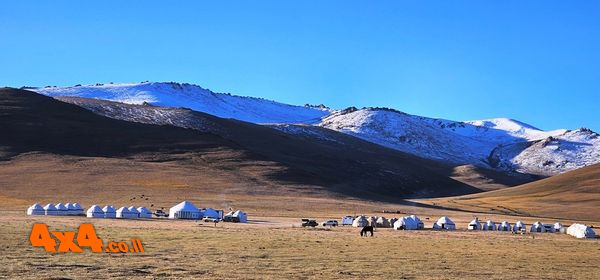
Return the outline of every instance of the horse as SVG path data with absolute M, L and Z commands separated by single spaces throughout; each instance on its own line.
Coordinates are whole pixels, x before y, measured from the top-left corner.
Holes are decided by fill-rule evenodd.
M 373 226 L 367 226 L 363 227 L 360 233 L 361 237 L 364 236 L 365 236 L 365 238 L 370 231 L 371 237 L 373 237 L 374 231 L 374 230 Z

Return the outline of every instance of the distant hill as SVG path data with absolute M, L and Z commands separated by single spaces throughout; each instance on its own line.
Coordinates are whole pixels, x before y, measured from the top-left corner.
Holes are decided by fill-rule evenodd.
M 523 122 L 507 118 L 499 118 L 469 121 L 456 121 L 432 118 L 407 114 L 391 108 L 360 108 L 351 107 L 341 110 L 331 109 L 323 105 L 317 106 L 294 106 L 260 98 L 239 96 L 223 93 L 217 93 L 195 85 L 170 82 L 166 83 L 144 82 L 135 84 L 110 84 L 78 85 L 70 87 L 53 87 L 33 88 L 32 90 L 53 97 L 77 97 L 98 99 L 136 105 L 147 104 L 164 107 L 186 108 L 224 118 L 230 118 L 257 124 L 304 125 L 318 126 L 344 133 L 393 149 L 456 166 L 469 165 L 495 170 L 506 173 L 520 173 L 551 176 L 600 162 L 600 136 L 593 131 L 583 128 L 575 130 L 560 129 L 548 131 L 544 131 Z M 297 130 L 285 130 L 291 134 Z
M 428 200 L 427 203 L 459 209 L 488 212 L 551 217 L 574 219 L 585 219 L 600 221 L 600 163 L 520 186 L 471 195 L 448 198 Z
M 114 175 L 115 192 L 125 192 L 130 186 L 139 190 L 139 185 L 127 183 L 134 178 L 141 181 L 145 177 L 159 175 L 161 181 L 183 181 L 192 188 L 184 191 L 190 196 L 217 191 L 236 182 L 236 195 L 263 193 L 292 196 L 307 192 L 315 196 L 343 196 L 382 201 L 400 201 L 405 198 L 446 196 L 478 192 L 478 189 L 450 178 L 434 167 L 437 163 L 383 147 L 349 136 L 322 128 L 309 126 L 310 130 L 324 137 L 322 141 L 290 134 L 274 128 L 230 119 L 224 119 L 191 110 L 106 102 L 100 100 L 92 101 L 99 109 L 121 110 L 135 116 L 157 122 L 156 116 L 165 121 L 188 123 L 179 127 L 166 123 L 148 124 L 105 117 L 81 107 L 28 91 L 12 89 L 1 89 L 0 97 L 0 157 L 3 161 L 0 171 L 2 196 L 21 197 L 28 193 L 37 196 L 51 190 L 28 181 L 29 176 L 10 176 L 1 172 L 31 173 L 30 168 L 39 164 L 38 160 L 50 158 L 49 162 L 61 162 L 50 168 L 60 167 L 60 171 L 43 174 L 44 169 L 36 169 L 35 174 L 46 176 L 58 176 L 45 181 L 48 186 L 66 179 L 63 184 L 68 190 L 89 191 L 100 197 L 104 195 L 115 195 L 102 187 L 94 188 L 95 180 L 102 180 L 103 186 L 110 185 L 110 178 Z M 99 170 L 93 162 L 104 163 L 118 161 L 118 169 L 105 173 L 106 166 Z M 81 162 L 89 162 L 89 170 L 95 170 L 91 173 L 81 171 Z M 174 192 L 163 194 L 168 196 L 182 193 Z M 178 173 L 174 171 L 183 169 L 188 173 Z M 147 170 L 153 170 L 154 174 L 147 174 Z

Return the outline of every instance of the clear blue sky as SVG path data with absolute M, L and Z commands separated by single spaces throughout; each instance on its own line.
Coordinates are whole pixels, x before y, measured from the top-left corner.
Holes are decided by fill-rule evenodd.
M 321 103 L 337 108 L 352 106 L 387 106 L 414 114 L 458 120 L 504 117 L 514 118 L 544 129 L 588 127 L 600 132 L 600 1 L 210 1 L 20 1 L 4 1 L 0 10 L 0 85 L 17 86 L 69 85 L 102 82 L 174 81 L 194 83 L 216 91 L 262 97 L 292 104 Z

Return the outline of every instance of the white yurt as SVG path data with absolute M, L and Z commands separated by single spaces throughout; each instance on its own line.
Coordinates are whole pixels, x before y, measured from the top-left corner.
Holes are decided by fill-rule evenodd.
M 101 206 L 96 205 L 92 205 L 87 211 L 86 214 L 87 217 L 92 218 L 104 218 L 104 213 L 100 207 Z
M 239 221 L 241 223 L 247 223 L 248 221 L 247 217 L 247 213 L 244 212 L 240 210 L 238 210 L 233 213 L 233 217 L 236 217 Z
M 128 209 L 131 214 L 131 218 L 135 219 L 138 218 L 139 218 L 139 214 L 140 214 L 136 207 L 132 206 L 128 207 Z
M 45 212 L 45 215 L 58 215 L 58 212 L 54 204 L 50 203 L 46 205 L 43 208 Z
M 478 218 L 473 219 L 468 225 L 468 230 L 481 230 L 482 228 L 480 221 L 479 222 Z
M 202 214 L 200 210 L 192 203 L 188 201 L 184 201 L 170 208 L 169 213 L 169 218 L 172 219 L 200 219 L 202 218 Z
M 354 219 L 354 220 L 352 224 L 353 227 L 363 227 L 368 226 L 369 221 L 368 220 L 366 217 L 361 215 Z
M 116 212 L 115 208 L 111 205 L 106 205 L 106 206 L 102 208 L 104 215 L 105 218 L 116 218 Z
M 68 211 L 68 209 L 65 204 L 61 203 L 56 203 L 55 206 L 57 210 L 57 215 L 65 216 L 69 214 Z
M 84 210 L 80 204 L 78 203 L 73 203 L 72 205 L 73 211 L 73 215 L 84 215 Z
M 538 221 L 531 225 L 530 232 L 533 233 L 540 233 L 545 232 L 545 228 L 544 228 L 543 224 Z
M 394 224 L 394 229 L 399 230 L 415 230 L 422 229 L 424 228 L 423 224 L 420 219 L 416 216 L 414 215 L 410 215 L 412 216 L 408 216 L 398 219 Z
M 382 228 L 390 228 L 391 226 L 389 220 L 384 217 L 378 217 L 376 221 L 376 226 Z
M 433 224 L 433 229 L 453 230 L 457 229 L 455 224 L 449 217 L 445 216 L 444 216 L 440 218 Z
M 513 232 L 517 232 L 526 231 L 526 225 L 521 221 L 517 221 L 513 227 Z
M 139 218 L 143 218 L 148 219 L 152 218 L 152 213 L 148 208 L 144 207 L 138 207 L 137 210 L 139 213 Z
M 376 224 L 377 218 L 376 216 L 372 216 L 368 218 L 367 217 L 368 223 L 368 225 L 375 227 L 377 226 Z
M 483 225 L 482 230 L 487 231 L 495 231 L 496 229 L 496 225 L 493 221 L 489 220 Z
M 564 233 L 565 230 L 563 225 L 559 222 L 556 222 L 553 226 L 554 232 L 559 233 Z
M 595 238 L 596 234 L 591 227 L 581 224 L 572 224 L 572 225 L 568 227 L 566 231 L 567 233 L 568 234 L 577 238 Z
M 219 219 L 221 218 L 219 212 L 216 210 L 212 208 L 206 208 L 201 210 L 203 218 L 207 218 L 206 217 L 215 219 Z
M 511 231 L 511 224 L 509 222 L 505 221 L 504 221 L 498 226 L 497 230 L 500 231 Z
M 65 204 L 65 205 L 67 209 L 67 215 L 73 215 L 75 214 L 73 203 L 69 202 Z
M 116 218 L 127 219 L 137 218 L 139 214 L 135 213 L 131 213 L 131 212 L 128 207 L 121 207 L 116 210 Z
M 27 215 L 45 215 L 45 211 L 43 207 L 40 204 L 36 203 L 35 203 L 27 209 Z

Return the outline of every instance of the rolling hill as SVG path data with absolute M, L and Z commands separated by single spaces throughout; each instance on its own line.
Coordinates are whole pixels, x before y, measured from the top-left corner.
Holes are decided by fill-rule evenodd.
M 590 166 L 519 186 L 477 194 L 448 198 L 427 200 L 423 202 L 435 205 L 471 211 L 544 217 L 555 218 L 600 220 L 600 172 L 600 163 Z

